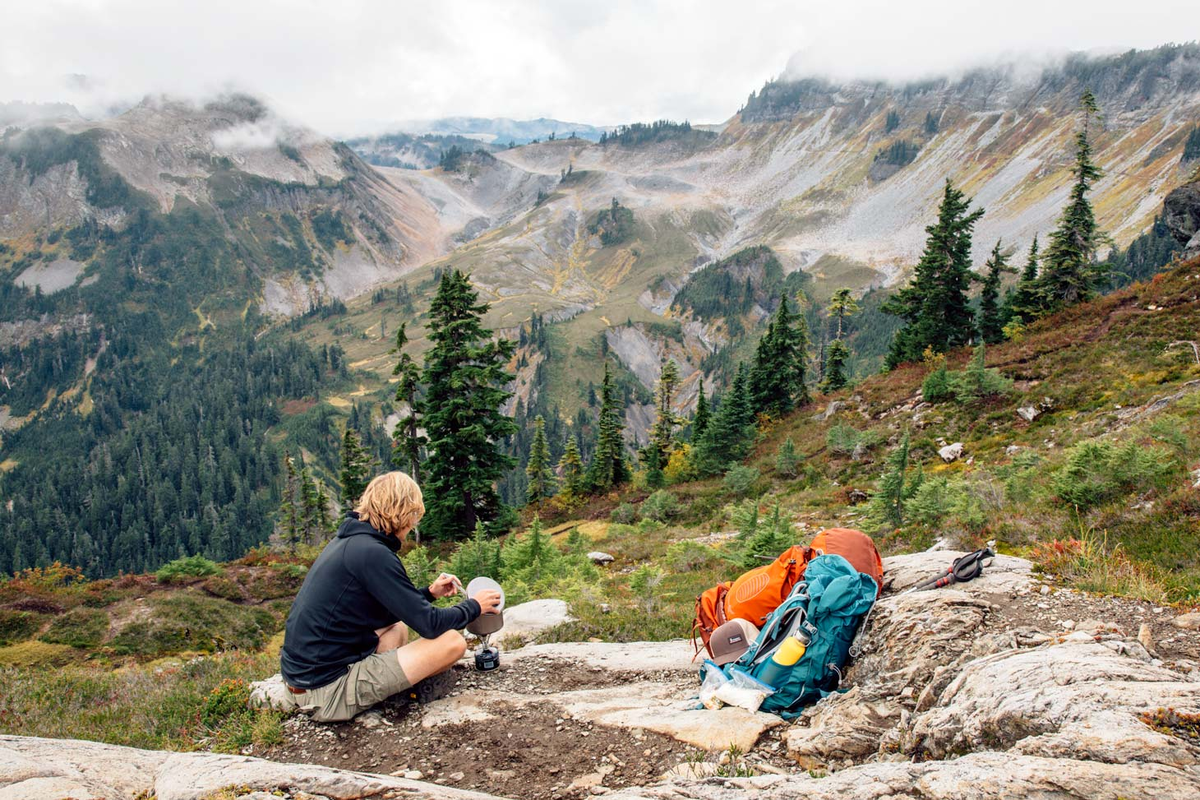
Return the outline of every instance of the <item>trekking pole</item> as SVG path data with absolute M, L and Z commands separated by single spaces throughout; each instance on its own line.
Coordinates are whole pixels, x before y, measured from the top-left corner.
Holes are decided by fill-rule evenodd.
M 911 587 L 904 593 L 932 590 L 960 582 L 967 582 L 981 575 L 985 566 L 989 566 L 996 555 L 994 551 L 995 540 L 990 540 L 985 548 L 981 549 L 960 557 L 953 562 L 944 574 L 940 574 Z

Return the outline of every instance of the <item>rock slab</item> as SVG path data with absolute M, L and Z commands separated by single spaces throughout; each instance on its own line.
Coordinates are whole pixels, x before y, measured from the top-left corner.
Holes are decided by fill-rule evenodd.
M 151 797 L 157 800 L 202 800 L 229 786 L 243 787 L 243 796 L 284 787 L 335 800 L 355 800 L 391 792 L 408 800 L 497 800 L 491 795 L 399 778 L 309 765 L 278 763 L 256 758 L 208 753 L 177 753 L 145 750 L 78 740 L 63 740 L 2 735 L 0 739 L 0 798 L 7 800 L 134 800 Z

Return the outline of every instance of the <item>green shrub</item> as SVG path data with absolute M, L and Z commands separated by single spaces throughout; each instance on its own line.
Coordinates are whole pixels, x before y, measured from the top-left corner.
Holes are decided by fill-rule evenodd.
M 1009 503 L 1024 503 L 1030 501 L 1042 487 L 1043 477 L 1040 468 L 1041 458 L 1035 451 L 1023 449 L 1014 456 L 1011 464 L 1000 468 L 998 472 L 1003 480 L 1005 500 Z
M 173 583 L 191 577 L 202 577 L 221 574 L 222 570 L 218 564 L 200 555 L 194 555 L 173 560 L 159 569 L 155 574 L 156 579 L 163 583 Z
M 839 455 L 851 455 L 860 445 L 868 451 L 883 442 L 883 435 L 875 430 L 860 431 L 847 424 L 839 423 L 831 427 L 826 433 L 826 446 L 832 452 Z
M 742 540 L 742 547 L 738 555 L 741 565 L 748 569 L 761 566 L 775 559 L 788 548 L 797 543 L 795 530 L 790 518 L 776 504 L 770 516 L 757 522 L 755 533 Z
M 776 472 L 781 476 L 790 478 L 796 475 L 799 461 L 793 441 L 789 436 L 780 445 L 776 453 L 775 468 Z
M 242 592 L 241 588 L 235 581 L 223 576 L 213 576 L 202 583 L 201 588 L 206 592 L 214 596 L 233 601 L 240 601 L 242 598 Z
M 904 505 L 904 510 L 907 521 L 933 526 L 939 524 L 950 511 L 953 493 L 947 478 L 942 475 L 922 481 L 913 495 Z
M 657 612 L 665 597 L 660 587 L 665 578 L 665 573 L 661 568 L 651 565 L 644 565 L 633 572 L 630 577 L 630 588 L 640 609 L 649 614 Z
M 1164 488 L 1179 467 L 1172 453 L 1161 447 L 1145 447 L 1134 440 L 1118 446 L 1109 442 L 1090 440 L 1075 445 L 1068 453 L 1066 463 L 1055 473 L 1052 485 L 1057 496 L 1064 502 L 1082 511 L 1126 495 Z
M 643 517 L 660 522 L 664 522 L 669 518 L 678 514 L 680 509 L 677 498 L 671 493 L 665 490 L 660 490 L 653 493 L 642 502 L 640 512 Z
M 1154 419 L 1147 427 L 1147 432 L 1152 439 L 1165 444 L 1182 453 L 1187 451 L 1189 439 L 1184 430 L 1184 422 L 1180 417 L 1173 415 L 1164 415 Z
M 17 611 L 5 609 L 0 609 L 0 646 L 28 639 L 41 627 L 43 619 L 41 615 L 27 611 Z
M 154 657 L 190 651 L 217 651 L 231 649 L 260 650 L 280 626 L 275 616 L 263 608 L 243 606 L 216 598 L 192 594 L 180 594 L 150 600 L 151 614 L 149 619 L 129 623 L 107 645 L 115 655 Z
M 236 679 L 226 679 L 216 686 L 211 692 L 206 700 L 201 713 L 201 722 L 210 727 L 214 727 L 232 714 L 243 711 L 248 707 L 250 692 L 249 686 L 244 680 Z
M 402 557 L 402 562 L 409 577 L 415 586 L 422 587 L 430 585 L 440 572 L 437 561 L 431 554 L 428 548 L 422 545 L 415 547 Z
M 751 492 L 760 477 L 759 470 L 743 465 L 736 465 L 726 472 L 723 481 L 725 490 L 736 496 L 743 496 Z
M 953 398 L 954 394 L 951 384 L 949 374 L 943 362 L 938 368 L 930 372 L 925 378 L 922 385 L 922 394 L 924 402 L 935 403 L 943 402 Z
M 986 398 L 1010 393 L 1012 389 L 1012 381 L 1002 375 L 996 370 L 985 368 L 985 347 L 981 344 L 975 350 L 975 355 L 963 371 L 949 372 L 943 362 L 926 376 L 922 385 L 922 394 L 924 401 L 931 403 L 945 402 L 952 399 L 967 406 Z
M 694 541 L 684 540 L 670 545 L 664 558 L 663 564 L 672 573 L 685 573 L 712 566 L 723 561 L 719 554 L 713 548 Z
M 83 649 L 96 647 L 102 642 L 108 632 L 109 620 L 107 613 L 97 609 L 81 607 L 70 610 L 54 619 L 49 628 L 39 637 L 42 641 L 54 644 L 61 644 Z
M 637 516 L 637 512 L 633 505 L 629 503 L 622 503 L 611 511 L 610 517 L 612 522 L 617 524 L 628 525 L 632 524 L 635 520 Z
M 986 369 L 985 364 L 985 347 L 981 343 L 975 350 L 975 354 L 965 370 L 952 376 L 952 384 L 957 402 L 967 405 L 972 404 L 986 398 L 1011 393 L 1013 382 L 994 369 Z

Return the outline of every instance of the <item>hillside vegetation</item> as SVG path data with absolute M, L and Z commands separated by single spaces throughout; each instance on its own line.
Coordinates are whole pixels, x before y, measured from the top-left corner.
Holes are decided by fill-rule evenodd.
M 1190 347 L 1170 347 L 1200 329 L 1200 260 L 1192 260 L 1144 282 L 1034 324 L 1021 338 L 986 350 L 986 373 L 970 367 L 971 352 L 955 351 L 942 363 L 906 365 L 762 426 L 753 455 L 721 477 L 646 489 L 644 471 L 624 490 L 574 503 L 555 497 L 527 510 L 526 530 L 501 541 L 478 537 L 456 546 L 408 549 L 404 561 L 418 582 L 448 567 L 466 580 L 476 573 L 501 574 L 513 603 L 542 596 L 566 597 L 577 620 L 550 631 L 549 639 L 661 639 L 687 636 L 695 595 L 769 554 L 835 524 L 862 527 L 890 554 L 926 547 L 939 540 L 970 549 L 994 537 L 1003 551 L 1030 555 L 1052 581 L 1104 594 L 1134 594 L 1160 603 L 1200 601 L 1200 371 Z M 316 549 L 300 547 L 294 555 L 261 548 L 227 565 L 184 558 L 153 574 L 88 582 L 73 568 L 32 569 L 0 583 L 0 673 L 10 690 L 0 697 L 0 731 L 89 738 L 153 747 L 238 749 L 279 740 L 278 716 L 241 710 L 247 682 L 275 671 L 282 621 Z M 875 515 L 904 440 L 909 450 L 899 524 Z M 944 366 L 951 391 L 935 404 L 921 399 L 922 385 Z M 581 553 L 601 549 L 616 557 L 606 568 L 593 567 Z M 963 443 L 963 455 L 949 464 L 937 455 L 943 443 Z

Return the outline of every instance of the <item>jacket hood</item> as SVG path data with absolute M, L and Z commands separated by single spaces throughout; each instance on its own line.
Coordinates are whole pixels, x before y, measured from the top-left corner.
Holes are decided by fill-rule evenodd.
M 387 535 L 377 530 L 367 522 L 360 519 L 356 512 L 349 512 L 345 520 L 337 531 L 336 538 L 348 538 L 354 536 L 369 536 L 378 540 L 393 551 L 398 551 L 403 543 L 394 536 Z

